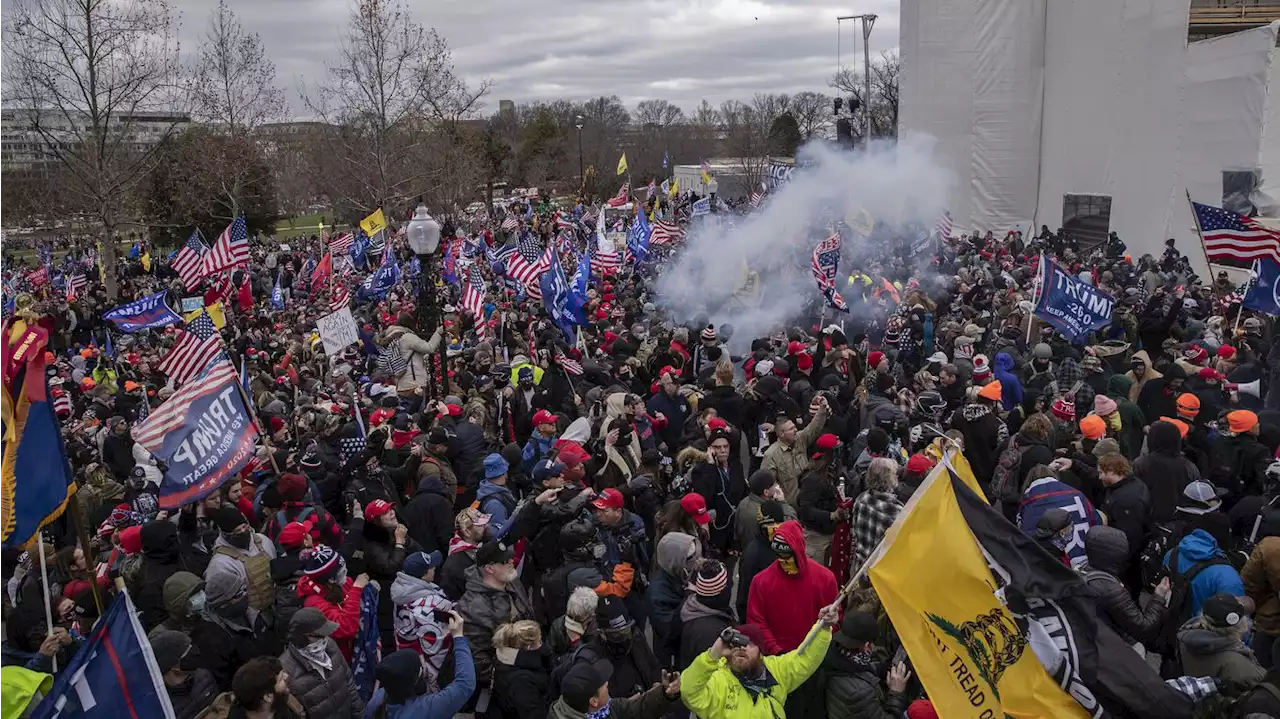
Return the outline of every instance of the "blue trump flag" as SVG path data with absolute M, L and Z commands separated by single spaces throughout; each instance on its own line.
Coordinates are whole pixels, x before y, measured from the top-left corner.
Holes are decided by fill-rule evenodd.
M 178 322 L 181 318 L 166 302 L 167 291 L 162 291 L 115 308 L 105 313 L 102 317 L 115 323 L 120 330 L 127 333 L 133 333 L 143 329 L 160 328 Z
M 1109 295 L 1080 280 L 1046 257 L 1042 255 L 1039 294 L 1035 306 L 1034 314 L 1054 327 L 1073 342 L 1086 336 L 1090 332 L 1110 326 L 1115 300 Z
M 638 264 L 648 258 L 651 231 L 643 208 L 639 208 L 636 219 L 629 230 L 627 240 L 627 247 L 635 263 Z
M 109 607 L 84 644 L 58 676 L 49 693 L 31 715 L 33 719 L 123 719 L 174 718 L 174 712 L 158 666 L 145 632 L 137 617 L 137 611 L 128 593 L 124 591 Z
M 381 659 L 380 638 L 378 623 L 378 604 L 379 590 L 377 586 L 372 584 L 364 586 L 361 596 L 361 608 L 358 633 L 354 647 L 351 665 L 353 681 L 362 699 L 367 702 L 372 696 L 376 682 L 375 671 Z
M 569 303 L 569 311 L 573 314 L 574 322 L 580 326 L 586 324 L 585 307 L 588 301 L 587 293 L 590 276 L 590 254 L 584 251 L 581 255 L 571 283 Z
M 1255 261 L 1253 269 L 1253 278 L 1243 297 L 1242 302 L 1243 307 L 1274 316 L 1280 316 L 1280 263 L 1270 258 Z
M 364 268 L 366 263 L 366 255 L 371 246 L 371 242 L 362 230 L 358 229 L 355 232 L 355 238 L 350 250 L 350 253 L 354 263 L 357 268 Z
M 204 499 L 247 464 L 254 454 L 258 433 L 239 384 L 239 377 L 230 361 L 223 359 L 210 363 L 200 374 L 188 381 L 145 420 L 137 424 L 132 431 L 132 438 L 163 463 L 164 469 L 158 497 L 159 508 L 169 510 Z
M 573 316 L 568 307 L 570 293 L 567 279 L 557 253 L 552 252 L 550 266 L 539 279 L 545 308 L 551 320 L 562 332 L 571 346 L 576 345 L 577 331 Z
M 7 345 L 3 391 L 5 419 L 0 451 L 3 456 L 0 519 L 4 547 L 21 547 L 37 536 L 42 527 L 56 520 L 65 509 L 69 496 L 75 492 L 74 476 L 65 450 L 58 420 L 49 397 L 45 364 L 46 330 L 34 325 L 27 328 L 21 319 L 5 323 Z
M 379 299 L 401 280 L 401 272 L 398 264 L 394 258 L 394 253 L 388 252 L 384 256 L 383 261 L 379 268 L 362 283 L 358 294 L 362 297 L 374 297 Z
M 283 290 L 281 283 L 281 274 L 278 270 L 272 293 L 270 303 L 273 310 L 283 310 L 285 307 L 285 302 Z

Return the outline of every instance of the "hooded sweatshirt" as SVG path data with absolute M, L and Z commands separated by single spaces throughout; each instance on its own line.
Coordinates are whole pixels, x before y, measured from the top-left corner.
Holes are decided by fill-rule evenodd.
M 1218 592 L 1226 592 L 1236 596 L 1244 596 L 1245 592 L 1242 580 L 1236 569 L 1229 563 L 1208 566 L 1191 581 L 1190 615 L 1194 617 L 1200 615 L 1203 602 Z M 1225 559 L 1225 554 L 1220 550 L 1214 537 L 1202 529 L 1197 529 L 1182 539 L 1177 548 L 1178 553 L 1176 570 L 1179 575 L 1185 575 L 1193 565 L 1217 557 Z M 1168 567 L 1173 550 L 1165 558 L 1165 565 Z
M 1133 472 L 1148 488 L 1151 500 L 1151 521 L 1164 523 L 1172 520 L 1184 489 L 1189 483 L 1200 479 L 1198 468 L 1182 455 L 1181 437 L 1177 428 L 1172 423 L 1157 421 L 1150 426 L 1147 436 L 1148 453 L 1138 458 L 1133 465 Z
M 1133 382 L 1128 394 L 1128 398 L 1130 402 L 1136 403 L 1142 388 L 1148 381 L 1163 377 L 1163 374 L 1154 370 L 1148 354 L 1145 350 L 1140 350 L 1133 355 L 1131 360 L 1139 360 L 1145 368 L 1143 375 L 1139 377 L 1131 370 L 1123 375 Z
M 1005 352 L 1000 352 L 995 355 L 993 375 L 1001 386 L 1001 400 L 1004 410 L 1011 411 L 1022 404 L 1024 398 L 1021 382 L 1013 372 L 1015 364 L 1012 356 Z
M 424 579 L 399 572 L 391 585 L 390 596 L 395 608 L 394 625 L 397 649 L 412 649 L 427 661 L 428 681 L 434 685 L 448 646 L 448 626 L 435 619 L 435 611 L 452 609 L 453 605 L 439 586 Z
M 830 570 L 806 556 L 803 530 L 796 520 L 788 520 L 775 529 L 775 539 L 780 536 L 792 549 L 797 568 L 796 574 L 790 574 L 776 561 L 755 577 L 750 585 L 747 614 L 747 622 L 762 627 L 766 639 L 765 654 L 787 653 L 799 647 L 816 620 L 821 609 L 835 601 L 838 591 L 834 576 Z

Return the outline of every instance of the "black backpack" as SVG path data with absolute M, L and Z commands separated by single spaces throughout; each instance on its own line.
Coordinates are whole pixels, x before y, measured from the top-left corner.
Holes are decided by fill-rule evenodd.
M 1173 660 L 1177 653 L 1177 631 L 1192 617 L 1192 582 L 1199 574 L 1210 567 L 1220 565 L 1231 565 L 1225 556 L 1216 555 L 1206 560 L 1194 564 L 1181 574 L 1177 571 L 1179 547 L 1175 546 L 1169 553 L 1168 570 L 1171 587 L 1167 605 L 1169 609 L 1155 650 L 1164 656 L 1161 675 L 1166 679 L 1181 676 L 1180 660 Z M 1177 667 L 1168 666 L 1173 662 Z
M 1020 484 L 1022 449 L 1019 445 L 1015 435 L 1010 437 L 1006 445 L 999 455 L 998 462 L 993 474 L 991 486 L 993 495 L 1001 501 L 1018 502 L 1022 492 Z
M 1164 557 L 1178 545 L 1185 533 L 1186 521 L 1174 520 L 1166 523 L 1155 523 L 1145 546 L 1139 554 L 1138 563 L 1144 588 L 1149 589 L 1154 586 L 1169 573 L 1164 564 Z

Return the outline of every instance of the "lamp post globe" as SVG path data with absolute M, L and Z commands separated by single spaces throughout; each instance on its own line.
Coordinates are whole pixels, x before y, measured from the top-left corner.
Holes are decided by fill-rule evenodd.
M 414 215 L 408 224 L 406 232 L 408 244 L 415 255 L 421 256 L 434 254 L 439 246 L 441 235 L 441 226 L 430 216 L 424 203 L 420 202 L 415 210 Z

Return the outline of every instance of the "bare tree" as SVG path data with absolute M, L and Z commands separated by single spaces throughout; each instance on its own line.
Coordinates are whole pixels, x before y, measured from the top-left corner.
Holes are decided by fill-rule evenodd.
M 135 189 L 154 162 L 157 148 L 188 118 L 175 112 L 180 80 L 175 13 L 167 0 L 32 0 L 17 5 L 4 27 L 6 103 L 20 109 L 25 128 L 40 140 L 43 161 L 54 162 L 66 171 L 69 191 L 76 195 L 76 205 L 102 225 L 101 260 L 108 296 L 116 297 L 116 261 L 114 237 L 117 228 L 128 220 Z
M 193 118 L 238 135 L 247 134 L 266 122 L 277 120 L 285 115 L 284 93 L 276 84 L 276 69 L 266 53 L 261 37 L 256 33 L 247 33 L 225 0 L 221 0 L 212 13 L 193 66 Z
M 447 42 L 433 30 L 416 23 L 405 6 L 396 0 L 357 0 L 335 62 L 327 67 L 327 82 L 304 93 L 303 100 L 308 109 L 335 128 L 326 135 L 334 167 L 346 176 L 330 189 L 342 204 L 362 210 L 398 203 L 447 179 L 444 164 L 435 162 L 429 150 L 436 148 L 432 134 L 444 132 L 452 140 L 462 140 L 457 123 L 474 115 L 489 87 L 488 81 L 473 89 L 455 75 Z
M 790 114 L 795 118 L 801 134 L 805 140 L 826 137 L 828 131 L 831 126 L 832 109 L 831 98 L 821 93 L 809 91 L 802 91 L 791 97 Z
M 665 128 L 682 122 L 684 118 L 683 109 L 665 100 L 657 99 L 641 100 L 637 105 L 636 110 L 633 116 L 633 121 L 640 126 L 652 125 L 661 128 Z
M 894 137 L 897 133 L 900 63 L 898 55 L 893 52 L 883 52 L 871 63 L 872 96 L 870 104 L 871 129 L 873 137 Z M 864 84 L 865 76 L 853 68 L 842 68 L 829 80 L 829 85 L 837 90 L 844 97 L 853 97 L 866 108 Z M 853 123 L 853 138 L 858 139 L 863 135 L 862 110 L 858 110 L 859 121 Z
M 725 150 L 734 157 L 746 187 L 755 187 L 762 182 L 767 170 L 770 128 L 776 115 L 769 114 L 779 107 L 777 100 L 771 96 L 758 94 L 751 105 L 732 99 L 722 103 L 719 112 L 725 135 Z M 728 194 L 728 188 L 722 188 L 721 193 Z
M 623 135 L 631 121 L 630 114 L 617 95 L 607 97 L 603 96 L 585 102 L 577 110 L 584 117 L 583 139 L 584 155 L 586 164 L 595 168 L 601 178 L 601 182 L 607 187 L 613 182 L 615 165 L 622 150 L 621 143 Z

